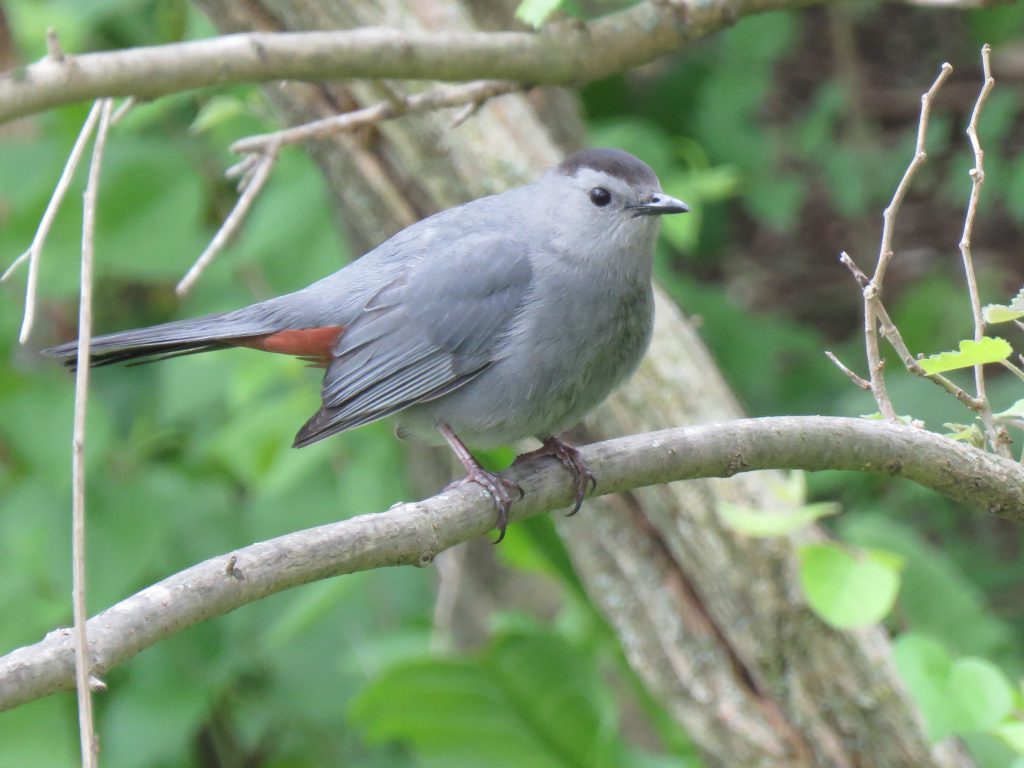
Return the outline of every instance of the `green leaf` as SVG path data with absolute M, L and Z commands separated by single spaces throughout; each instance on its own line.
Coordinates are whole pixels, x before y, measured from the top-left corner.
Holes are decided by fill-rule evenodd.
M 898 669 L 925 717 L 930 737 L 936 741 L 952 734 L 964 734 L 995 729 L 1012 711 L 1015 692 L 1012 685 L 1000 669 L 986 659 L 966 657 L 953 661 L 943 645 L 930 636 L 911 633 L 898 638 L 895 648 L 895 658 Z
M 986 442 L 984 434 L 977 424 L 973 424 L 967 425 L 955 423 L 945 423 L 942 425 L 951 431 L 946 436 L 956 440 L 966 442 L 976 447 L 983 448 Z
M 1007 419 L 1024 418 L 1024 399 L 1016 401 L 1007 409 L 1001 412 L 992 414 L 994 419 Z
M 1015 309 L 1010 306 L 992 304 L 983 308 L 983 315 L 984 321 L 988 324 L 994 324 L 1012 321 L 1024 317 L 1024 309 Z
M 987 730 L 1006 718 L 1012 710 L 1015 692 L 1012 685 L 1001 670 L 991 662 L 982 658 L 966 657 L 958 660 L 953 664 L 949 681 L 950 692 L 960 711 L 960 723 L 957 731 L 963 733 L 973 731 Z
M 984 337 L 980 341 L 964 340 L 959 343 L 959 352 L 943 352 L 918 361 L 922 369 L 928 374 L 935 374 L 947 371 L 971 367 L 978 365 L 1000 361 L 1006 359 L 1013 351 L 1009 343 L 1002 338 Z
M 523 22 L 536 28 L 540 27 L 547 18 L 562 4 L 562 0 L 522 0 L 517 8 L 515 12 L 515 18 Z
M 891 554 L 878 551 L 868 551 L 852 554 L 832 544 L 817 544 L 802 548 L 800 552 L 800 580 L 810 607 L 827 623 L 838 628 L 847 628 L 867 626 L 878 622 L 888 614 L 893 605 L 899 590 L 900 576 Z
M 499 638 L 478 660 L 431 658 L 397 664 L 374 681 L 354 700 L 350 715 L 372 740 L 399 740 L 406 743 L 424 763 L 456 767 L 485 765 L 491 768 L 590 766 L 597 768 L 617 764 L 622 747 L 616 734 L 614 701 L 594 662 L 583 648 L 573 646 L 557 635 L 541 632 L 509 634 Z
M 841 507 L 838 503 L 830 502 L 815 503 L 783 510 L 758 509 L 723 501 L 718 504 L 718 512 L 727 526 L 738 533 L 757 538 L 765 538 L 782 536 L 809 525 L 821 517 L 834 515 L 840 513 Z
M 997 657 L 1001 662 L 1010 650 L 1017 647 L 1012 628 L 991 613 L 986 596 L 956 562 L 957 555 L 947 546 L 938 546 L 926 540 L 918 530 L 898 522 L 885 513 L 862 513 L 843 516 L 837 528 L 844 541 L 862 548 L 883 547 L 888 551 L 897 552 L 904 558 L 905 566 L 901 571 L 900 618 L 917 631 L 943 638 L 943 642 L 958 655 Z M 912 502 L 902 501 L 903 506 L 913 506 Z
M 223 124 L 237 116 L 245 113 L 246 109 L 242 101 L 235 96 L 225 95 L 219 95 L 211 98 L 203 105 L 198 114 L 189 127 L 189 131 L 194 134 L 202 133 L 216 126 Z
M 800 470 L 795 470 L 786 474 L 784 480 L 780 482 L 770 481 L 770 488 L 773 495 L 781 502 L 793 505 L 805 505 L 807 494 L 807 473 Z
M 1024 723 L 1016 721 L 1000 724 L 994 729 L 994 733 L 1011 749 L 1020 754 L 1024 754 Z
M 946 682 L 953 662 L 944 646 L 932 637 L 922 634 L 908 633 L 897 639 L 894 649 L 894 657 L 898 670 L 924 717 L 930 739 L 938 740 L 955 732 L 955 717 L 951 711 L 951 703 L 948 698 Z

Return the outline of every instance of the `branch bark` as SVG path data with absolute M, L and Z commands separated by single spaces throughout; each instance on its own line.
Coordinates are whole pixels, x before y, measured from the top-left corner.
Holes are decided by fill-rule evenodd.
M 844 469 L 883 473 L 912 480 L 964 503 L 1016 521 L 1024 520 L 1024 466 L 930 432 L 893 424 L 824 417 L 772 417 L 665 430 L 615 439 L 583 447 L 584 457 L 599 479 L 599 496 L 682 479 L 724 477 L 759 469 Z M 209 559 L 150 586 L 88 620 L 92 674 L 101 675 L 150 646 L 186 628 L 285 589 L 334 576 L 395 565 L 428 565 L 439 552 L 490 530 L 494 525 L 494 505 L 478 487 L 464 486 L 421 501 L 282 536 Z M 0 711 L 74 686 L 74 641 L 70 629 L 51 632 L 43 641 L 0 657 Z M 573 493 L 572 480 L 554 459 L 544 459 L 511 468 L 507 475 L 521 484 L 526 496 L 512 507 L 514 521 L 570 505 Z M 566 523 L 570 534 L 576 518 Z
M 63 104 L 107 96 L 134 96 L 145 99 L 206 86 L 285 80 L 317 81 L 347 78 L 459 80 L 492 78 L 535 84 L 579 84 L 644 64 L 731 24 L 743 16 L 776 9 L 796 8 L 829 0 L 676 0 L 672 2 L 649 0 L 586 24 L 550 24 L 539 32 L 484 32 L 474 31 L 422 32 L 380 28 L 305 32 L 258 32 L 228 35 L 207 40 L 63 57 L 60 61 L 49 57 L 0 77 L 0 122 Z

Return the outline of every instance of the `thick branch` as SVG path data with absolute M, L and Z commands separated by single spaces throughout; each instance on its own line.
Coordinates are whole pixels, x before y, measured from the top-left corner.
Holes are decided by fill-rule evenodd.
M 456 81 L 489 78 L 536 84 L 568 84 L 589 81 L 644 64 L 726 26 L 743 16 L 769 10 L 801 7 L 826 0 L 678 0 L 674 2 L 650 0 L 586 24 L 552 24 L 540 32 L 404 32 L 392 29 L 370 28 L 324 32 L 251 33 L 229 35 L 207 40 L 64 57 L 60 62 L 49 57 L 0 77 L 0 122 L 67 103 L 107 96 L 135 96 L 148 99 L 184 90 L 231 83 L 354 78 L 428 79 Z
M 963 503 L 1015 521 L 1024 521 L 1024 469 L 1018 464 L 930 432 L 889 423 L 826 417 L 782 417 L 742 420 L 641 434 L 586 446 L 582 454 L 599 479 L 598 495 L 683 479 L 728 476 L 756 469 L 779 468 L 810 470 L 839 469 L 879 472 L 910 479 Z M 470 484 L 425 500 L 272 539 L 200 563 L 145 589 L 91 619 L 88 625 L 94 673 L 99 675 L 173 633 L 284 589 L 337 575 L 393 565 L 427 565 L 438 552 L 486 532 L 494 525 L 494 508 L 481 490 Z M 74 685 L 73 641 L 69 630 L 57 630 L 37 644 L 19 649 L 0 659 L 0 711 Z M 569 505 L 572 494 L 572 480 L 553 459 L 513 467 L 507 474 L 522 485 L 526 496 L 512 507 L 513 520 Z

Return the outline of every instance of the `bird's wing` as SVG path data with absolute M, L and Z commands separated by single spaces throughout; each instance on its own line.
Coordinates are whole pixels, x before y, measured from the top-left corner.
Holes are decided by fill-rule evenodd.
M 327 436 L 390 415 L 409 406 L 434 399 L 467 383 L 490 366 L 529 288 L 532 276 L 527 246 L 504 235 L 465 237 L 447 246 L 444 253 L 417 261 L 412 267 L 375 293 L 338 341 L 322 385 L 322 407 L 296 435 L 295 446 L 304 446 Z

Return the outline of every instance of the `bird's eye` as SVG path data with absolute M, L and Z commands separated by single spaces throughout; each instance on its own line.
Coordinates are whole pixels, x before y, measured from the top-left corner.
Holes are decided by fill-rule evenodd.
M 589 196 L 592 203 L 599 207 L 605 207 L 611 200 L 611 193 L 606 189 L 602 187 L 595 187 L 590 190 Z

